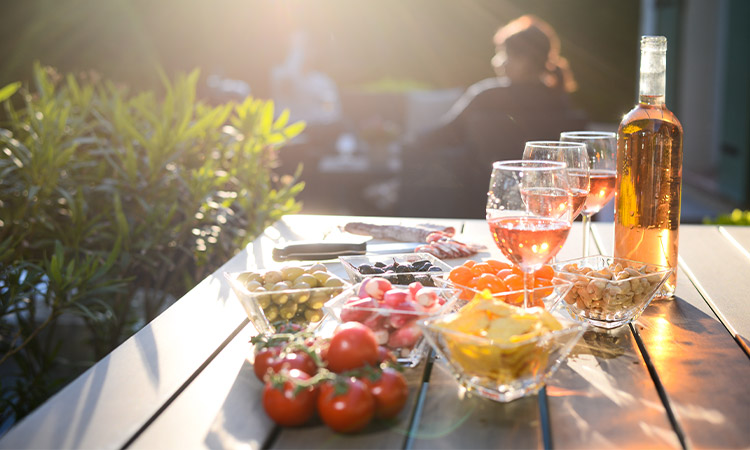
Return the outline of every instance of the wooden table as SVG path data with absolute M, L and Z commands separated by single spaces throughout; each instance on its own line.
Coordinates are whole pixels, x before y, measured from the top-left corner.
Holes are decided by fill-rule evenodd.
M 439 365 L 428 360 L 407 372 L 411 391 L 408 405 L 394 423 L 372 425 L 364 432 L 351 436 L 335 434 L 320 424 L 294 429 L 278 429 L 265 415 L 259 402 L 262 385 L 255 377 L 249 359 L 252 348 L 248 341 L 255 333 L 222 273 L 275 266 L 269 255 L 275 242 L 320 237 L 354 218 L 339 216 L 288 216 L 189 292 L 173 306 L 14 427 L 0 441 L 2 448 L 397 448 L 565 448 L 750 447 L 750 361 L 747 337 L 750 333 L 750 227 L 681 226 L 680 261 L 676 299 L 653 302 L 636 323 L 610 331 L 590 330 L 541 393 L 506 404 L 465 396 L 453 378 Z M 485 243 L 489 249 L 474 259 L 500 256 L 482 221 L 439 220 L 462 231 L 461 240 Z M 602 254 L 611 253 L 612 224 L 594 223 L 594 238 Z M 580 257 L 582 230 L 577 222 L 559 259 Z M 366 218 L 379 223 L 424 222 L 424 220 Z M 328 268 L 344 277 L 341 267 L 331 260 Z M 455 265 L 463 260 L 448 260 Z

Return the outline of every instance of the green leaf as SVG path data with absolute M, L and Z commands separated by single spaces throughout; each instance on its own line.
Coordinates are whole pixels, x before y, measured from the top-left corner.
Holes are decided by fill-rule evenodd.
M 21 86 L 21 82 L 15 82 L 6 85 L 0 89 L 0 102 L 4 101 L 11 97 Z

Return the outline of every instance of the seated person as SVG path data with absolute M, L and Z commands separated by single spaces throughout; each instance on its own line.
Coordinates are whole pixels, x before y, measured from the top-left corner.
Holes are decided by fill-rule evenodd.
M 441 121 L 441 125 L 405 145 L 403 153 L 404 161 L 400 198 L 399 214 L 406 216 L 483 218 L 492 161 L 522 158 L 524 143 L 530 140 L 558 140 L 560 132 L 584 128 L 585 120 L 583 114 L 573 109 L 568 94 L 576 87 L 565 60 L 560 55 L 560 41 L 552 28 L 545 22 L 526 14 L 498 30 L 494 37 L 497 52 L 491 60 L 498 76 L 480 81 L 469 87 L 462 97 L 456 102 Z

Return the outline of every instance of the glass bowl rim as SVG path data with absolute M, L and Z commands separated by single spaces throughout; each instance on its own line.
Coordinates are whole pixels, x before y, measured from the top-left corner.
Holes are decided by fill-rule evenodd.
M 536 344 L 553 340 L 575 333 L 586 331 L 590 325 L 586 322 L 572 320 L 558 315 L 553 316 L 563 325 L 562 329 L 544 333 L 533 338 L 513 343 L 500 343 L 486 337 L 479 336 L 437 326 L 435 322 L 444 321 L 460 314 L 460 311 L 424 319 L 417 322 L 417 325 L 425 331 L 452 335 L 475 343 L 478 345 L 490 346 L 501 349 L 513 349 L 523 345 Z
M 630 277 L 622 280 L 605 280 L 612 283 L 618 283 L 629 280 L 640 279 L 655 275 L 659 275 L 662 279 L 666 279 L 675 269 L 670 267 L 641 261 L 607 255 L 592 255 L 590 256 L 582 257 L 568 260 L 560 261 L 550 264 L 558 273 L 583 277 L 593 280 L 605 279 L 585 274 L 564 270 L 564 266 L 582 261 L 591 260 L 605 260 L 610 259 L 613 265 L 619 261 L 630 263 L 636 266 L 639 265 L 657 269 L 652 272 Z M 582 267 L 590 267 L 585 265 L 583 266 L 579 264 L 579 268 Z

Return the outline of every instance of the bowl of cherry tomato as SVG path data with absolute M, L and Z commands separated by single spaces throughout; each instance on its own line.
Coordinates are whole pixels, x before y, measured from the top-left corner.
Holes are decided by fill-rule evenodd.
M 493 298 L 515 306 L 522 306 L 524 298 L 524 281 L 523 273 L 519 267 L 503 261 L 490 259 L 480 262 L 470 260 L 454 268 L 445 276 L 436 279 L 438 286 L 455 289 L 459 300 L 465 303 L 485 290 L 489 291 Z M 572 287 L 574 283 L 560 277 L 551 265 L 546 265 L 535 272 L 535 280 L 534 287 L 529 290 L 529 301 L 528 307 L 538 306 L 550 310 L 565 296 Z

